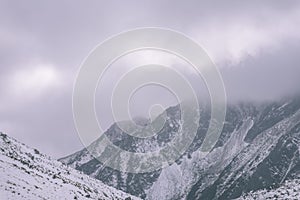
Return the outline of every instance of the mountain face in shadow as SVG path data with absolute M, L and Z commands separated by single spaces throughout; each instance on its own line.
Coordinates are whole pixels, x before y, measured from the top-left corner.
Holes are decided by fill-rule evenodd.
M 165 168 L 151 172 L 137 174 L 121 172 L 105 166 L 92 156 L 86 148 L 62 159 L 60 161 L 95 178 L 100 180 L 107 184 L 116 188 L 145 199 L 217 199 L 223 200 L 237 198 L 252 191 L 279 188 L 286 180 L 292 180 L 298 176 L 300 168 L 300 156 L 299 152 L 300 140 L 300 98 L 291 98 L 285 100 L 260 104 L 248 102 L 228 105 L 225 122 L 221 135 L 212 151 L 204 158 L 199 149 L 205 137 L 210 121 L 210 109 L 205 106 L 200 106 L 200 118 L 198 131 L 192 143 L 182 156 L 174 163 Z M 167 120 L 160 132 L 155 136 L 148 138 L 136 138 L 125 133 L 114 123 L 104 134 L 117 146 L 127 151 L 142 153 L 159 149 L 172 140 L 181 126 L 179 105 L 166 109 Z M 97 140 L 87 148 L 97 150 Z M 120 165 L 128 165 L 126 160 L 119 159 Z

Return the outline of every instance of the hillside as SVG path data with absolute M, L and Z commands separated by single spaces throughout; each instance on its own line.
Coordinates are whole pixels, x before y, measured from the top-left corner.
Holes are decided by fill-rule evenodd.
M 300 197 L 300 179 L 298 178 L 296 179 L 286 181 L 283 185 L 278 188 L 271 190 L 263 189 L 265 190 L 260 190 L 253 192 L 247 193 L 249 194 L 244 195 L 237 200 L 250 200 L 263 199 L 263 200 L 267 199 L 274 200 L 272 199 L 283 200 L 298 200 Z
M 29 200 L 42 199 L 60 200 L 65 199 L 94 199 L 109 200 L 113 199 L 117 200 L 121 200 L 139 199 L 135 197 L 108 186 L 107 186 L 101 182 L 79 172 L 57 161 L 52 159 L 36 150 L 29 147 L 2 133 L 0 133 L 0 199 L 10 200 L 27 199 Z

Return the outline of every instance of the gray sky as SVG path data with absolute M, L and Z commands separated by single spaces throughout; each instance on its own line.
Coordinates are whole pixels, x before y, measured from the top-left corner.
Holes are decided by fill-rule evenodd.
M 300 1 L 178 1 L 174 0 L 166 1 L 157 0 L 151 1 L 55 1 L 6 1 L 0 0 L 0 130 L 5 132 L 21 141 L 42 151 L 56 158 L 66 155 L 82 148 L 74 127 L 72 115 L 72 91 L 73 83 L 82 61 L 95 46 L 107 38 L 122 31 L 134 28 L 151 26 L 169 28 L 179 31 L 191 37 L 201 45 L 221 70 L 227 91 L 228 98 L 232 101 L 243 100 L 256 100 L 260 101 L 273 99 L 299 92 L 300 53 Z M 116 68 L 125 65 L 130 65 L 136 62 L 146 62 L 156 59 L 184 70 L 189 67 L 179 61 L 147 52 L 142 55 L 130 57 L 116 64 Z M 98 114 L 106 127 L 111 123 L 109 111 L 102 96 L 108 95 L 111 88 L 107 87 L 103 94 L 96 97 L 100 101 Z M 152 98 L 147 98 L 148 102 L 134 104 L 132 109 L 143 110 L 152 102 Z M 149 91 L 160 93 L 159 89 L 148 88 L 147 92 L 137 94 L 135 102 L 141 101 Z M 120 72 L 112 70 L 107 76 L 106 85 L 112 84 L 109 80 Z M 162 96 L 161 101 L 167 104 L 173 101 L 169 95 Z M 194 75 L 188 70 L 184 72 L 192 79 Z

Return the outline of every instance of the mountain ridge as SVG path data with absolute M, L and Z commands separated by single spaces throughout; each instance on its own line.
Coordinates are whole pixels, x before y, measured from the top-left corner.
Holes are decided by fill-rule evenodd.
M 152 172 L 140 174 L 133 174 L 116 171 L 102 165 L 98 160 L 93 158 L 86 149 L 59 160 L 112 186 L 145 199 L 215 199 L 234 199 L 245 193 L 261 189 L 279 187 L 284 180 L 293 179 L 294 174 L 300 173 L 298 169 L 300 164 L 299 149 L 293 148 L 300 144 L 298 140 L 298 132 L 292 133 L 300 122 L 300 98 L 296 97 L 291 99 L 287 98 L 283 100 L 260 104 L 254 103 L 240 103 L 227 106 L 226 120 L 220 138 L 212 151 L 204 159 L 199 150 L 206 133 L 210 119 L 210 109 L 201 106 L 200 126 L 194 141 L 189 148 L 176 162 L 165 168 Z M 161 147 L 172 139 L 180 126 L 179 115 L 179 109 L 175 106 L 166 110 L 168 118 L 164 127 L 158 135 L 149 142 L 129 137 L 114 124 L 105 133 L 113 143 L 121 148 L 135 152 L 142 152 Z M 269 168 L 275 171 L 279 169 L 286 171 L 284 175 L 276 176 L 270 172 L 263 174 Z M 296 141 L 291 150 L 288 150 L 285 140 Z M 281 157 L 283 162 L 276 162 L 274 154 Z M 270 163 L 274 163 L 274 167 L 269 167 Z M 289 158 L 294 155 L 294 160 Z

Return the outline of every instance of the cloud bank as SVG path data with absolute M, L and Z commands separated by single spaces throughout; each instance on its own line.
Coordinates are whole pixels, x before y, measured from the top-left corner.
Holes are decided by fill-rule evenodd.
M 188 2 L 172 0 L 143 2 L 138 0 L 128 2 L 114 1 L 56 1 L 42 2 L 33 0 L 18 2 L 5 0 L 0 2 L 0 130 L 5 131 L 20 140 L 43 151 L 48 154 L 58 157 L 68 154 L 82 147 L 75 130 L 72 117 L 72 87 L 81 62 L 96 45 L 112 35 L 132 28 L 153 26 L 174 29 L 187 35 L 199 43 L 218 66 L 224 79 L 228 97 L 231 101 L 248 100 L 262 101 L 276 99 L 299 92 L 300 59 L 298 55 L 300 51 L 300 1 L 281 1 L 199 1 L 193 0 Z M 203 85 L 200 78 L 195 78 L 188 65 L 170 57 L 160 54 L 148 52 L 137 56 L 132 56 L 116 64 L 116 68 L 141 62 L 156 60 L 177 68 L 190 77 L 196 86 L 202 91 Z M 155 97 L 162 91 L 150 88 L 137 94 L 135 98 L 136 109 L 143 110 L 152 102 L 151 96 Z M 99 117 L 107 126 L 112 122 L 108 116 L 109 109 L 99 113 Z M 110 71 L 106 78 L 106 84 L 120 75 L 120 71 Z M 143 103 L 143 95 L 151 93 L 147 103 Z M 106 107 L 100 101 L 106 101 L 98 93 L 100 107 Z M 103 94 L 109 94 L 111 87 L 106 87 Z

